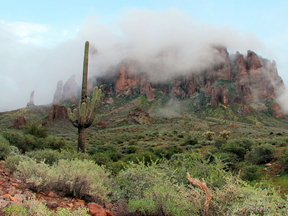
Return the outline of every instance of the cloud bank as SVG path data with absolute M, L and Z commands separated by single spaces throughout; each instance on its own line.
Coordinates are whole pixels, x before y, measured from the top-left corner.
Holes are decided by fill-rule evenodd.
M 61 79 L 65 82 L 71 75 L 76 74 L 77 81 L 80 85 L 82 71 L 84 43 L 88 39 L 92 47 L 97 54 L 90 56 L 89 69 L 90 75 L 99 75 L 104 73 L 112 66 L 116 65 L 123 60 L 132 59 L 138 62 L 142 70 L 150 73 L 153 80 L 187 72 L 200 70 L 219 60 L 215 58 L 211 45 L 215 44 L 225 46 L 231 51 L 238 50 L 245 53 L 248 48 L 266 56 L 270 57 L 266 48 L 256 36 L 251 33 L 241 33 L 228 26 L 216 27 L 190 17 L 182 11 L 173 8 L 161 11 L 134 8 L 127 11 L 113 23 L 104 24 L 98 21 L 97 17 L 88 17 L 78 30 L 76 39 L 64 41 L 54 48 L 43 46 L 47 32 L 51 31 L 52 26 L 27 23 L 10 23 L 0 22 L 0 80 L 2 84 L 0 88 L 1 100 L 0 111 L 5 111 L 26 106 L 31 92 L 35 90 L 35 105 L 51 103 L 57 82 Z M 64 29 L 62 33 L 66 34 Z

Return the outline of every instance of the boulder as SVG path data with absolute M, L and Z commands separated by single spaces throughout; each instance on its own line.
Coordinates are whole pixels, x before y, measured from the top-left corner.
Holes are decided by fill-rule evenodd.
M 149 114 L 142 108 L 140 107 L 137 108 L 129 112 L 128 119 L 132 119 L 136 121 L 137 123 L 142 124 L 153 124 L 153 121 Z
M 64 119 L 62 120 L 68 119 L 68 112 L 66 107 L 65 106 L 53 105 L 50 110 L 49 113 L 48 121 L 51 122 L 55 119 Z
M 12 127 L 15 128 L 22 129 L 23 127 L 27 122 L 24 116 L 21 116 L 15 119 L 13 124 Z

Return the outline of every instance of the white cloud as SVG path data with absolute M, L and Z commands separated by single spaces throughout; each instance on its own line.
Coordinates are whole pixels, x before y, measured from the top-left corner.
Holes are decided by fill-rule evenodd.
M 117 64 L 122 60 L 128 58 L 136 59 L 140 64 L 143 70 L 148 71 L 155 80 L 175 73 L 184 73 L 188 70 L 195 71 L 205 68 L 208 64 L 213 62 L 213 53 L 209 47 L 213 44 L 225 45 L 230 49 L 244 51 L 248 49 L 265 52 L 265 48 L 255 35 L 248 33 L 241 33 L 230 27 L 216 27 L 191 18 L 186 14 L 176 9 L 170 9 L 162 11 L 153 11 L 145 9 L 133 9 L 118 18 L 116 22 L 108 25 L 99 23 L 96 18 L 92 17 L 87 18 L 77 33 L 77 38 L 68 40 L 51 49 L 40 46 L 47 42 L 47 35 L 52 27 L 44 25 L 19 22 L 13 23 L 0 22 L 0 81 L 5 84 L 0 85 L 1 102 L 0 111 L 23 107 L 27 104 L 31 92 L 35 89 L 35 104 L 42 104 L 51 103 L 57 82 L 61 79 L 65 82 L 74 73 L 80 84 L 83 58 L 84 42 L 89 39 L 92 48 L 97 51 L 97 55 L 90 55 L 89 74 L 101 74 L 109 67 Z M 7 83 L 7 79 L 14 81 Z
M 66 36 L 68 32 L 67 30 L 63 30 L 63 36 Z

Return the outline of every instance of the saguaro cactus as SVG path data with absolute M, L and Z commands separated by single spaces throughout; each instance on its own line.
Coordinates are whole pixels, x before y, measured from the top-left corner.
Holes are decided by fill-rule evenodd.
M 87 88 L 88 66 L 89 43 L 88 41 L 87 41 L 86 40 L 85 47 L 85 51 L 84 58 L 83 69 L 82 88 L 81 99 L 79 102 L 79 110 L 75 109 L 74 108 L 73 113 L 69 107 L 68 111 L 68 115 L 70 120 L 75 127 L 78 128 L 78 151 L 80 151 L 85 152 L 86 146 L 85 147 L 86 132 L 86 128 L 90 127 L 96 115 L 97 110 L 100 104 L 101 90 L 96 87 L 95 86 L 91 102 L 90 100 L 91 99 L 87 97 Z

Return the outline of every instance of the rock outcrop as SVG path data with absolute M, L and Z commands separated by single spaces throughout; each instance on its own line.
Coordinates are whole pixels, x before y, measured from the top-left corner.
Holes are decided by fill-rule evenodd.
M 60 101 L 62 97 L 63 81 L 61 80 L 59 81 L 58 81 L 56 89 L 53 100 L 53 105 L 60 105 Z
M 143 108 L 139 107 L 129 112 L 128 119 L 133 119 L 135 121 L 140 124 L 153 124 L 153 121 L 151 117 Z
M 221 86 L 223 87 L 219 86 L 221 87 L 217 87 L 212 90 L 211 105 L 213 108 L 217 108 L 218 106 L 218 102 L 220 102 L 224 105 L 227 106 L 229 103 L 229 94 L 227 89 L 226 86 Z
M 15 128 L 22 129 L 27 122 L 24 116 L 21 116 L 15 119 L 13 124 L 12 127 Z
M 149 80 L 148 74 L 141 70 L 137 63 L 132 61 L 125 61 L 119 65 L 117 70 L 98 78 L 91 82 L 91 89 L 93 89 L 93 84 L 96 80 L 97 85 L 101 87 L 103 94 L 103 102 L 113 104 L 113 94 L 117 98 L 123 95 L 128 97 L 135 94 L 146 95 L 148 102 L 155 100 L 157 92 L 165 96 L 181 99 L 198 98 L 197 100 L 208 101 L 210 99 L 203 99 L 203 92 L 205 97 L 211 97 L 210 103 L 213 108 L 217 107 L 219 102 L 225 106 L 235 102 L 246 106 L 241 108 L 243 116 L 249 114 L 249 106 L 260 111 L 268 109 L 266 102 L 270 103 L 285 91 L 285 87 L 283 81 L 278 73 L 275 61 L 271 61 L 263 58 L 252 51 L 248 50 L 246 58 L 237 51 L 236 54 L 230 55 L 225 47 L 219 46 L 214 47 L 214 59 L 212 60 L 216 63 L 201 71 L 187 71 L 185 75 L 177 76 L 175 73 L 173 77 L 163 77 L 163 83 Z M 62 99 L 67 99 L 75 101 L 76 91 L 71 95 L 70 90 L 75 84 L 75 77 L 71 77 L 64 86 Z M 275 111 L 279 108 L 275 106 Z
M 72 75 L 64 85 L 63 88 L 62 100 L 67 100 L 71 102 L 72 103 L 76 103 L 77 99 L 77 94 L 78 96 L 79 89 L 78 85 L 75 80 L 75 75 Z
M 122 66 L 119 71 L 119 72 L 118 76 L 115 82 L 115 86 L 114 89 L 117 94 L 126 92 L 129 88 L 133 87 L 139 84 L 139 80 L 136 72 L 134 73 L 132 73 L 130 72 L 128 67 L 126 66 Z
M 272 108 L 272 114 L 277 118 L 283 118 L 285 116 L 281 110 L 281 109 L 278 103 L 274 103 L 273 107 Z
M 51 122 L 54 120 L 59 119 L 64 119 L 62 120 L 68 119 L 68 115 L 67 108 L 64 106 L 54 105 L 50 108 L 52 109 L 49 111 L 48 121 Z
M 27 107 L 31 106 L 35 106 L 34 101 L 34 91 L 32 91 L 30 95 L 30 98 L 28 104 L 27 102 Z

